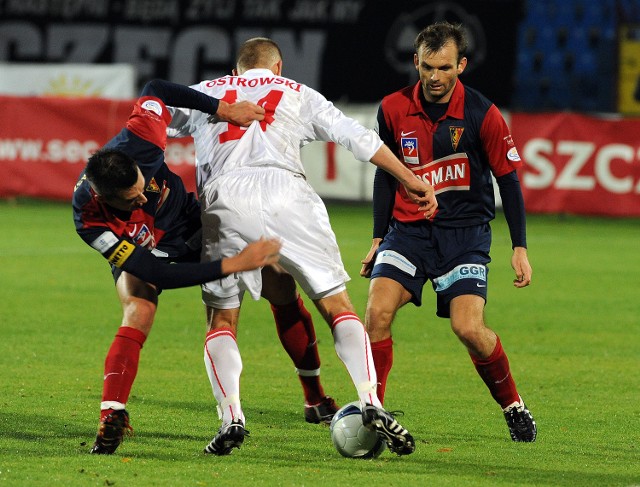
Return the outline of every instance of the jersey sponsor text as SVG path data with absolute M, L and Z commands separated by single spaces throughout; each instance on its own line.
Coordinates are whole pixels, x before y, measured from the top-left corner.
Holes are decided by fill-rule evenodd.
M 470 187 L 470 176 L 468 156 L 464 153 L 457 153 L 431 162 L 421 166 L 411 168 L 419 179 L 433 186 L 436 194 L 451 190 L 468 190 Z
M 112 264 L 117 267 L 121 267 L 131 255 L 133 253 L 135 246 L 127 241 L 122 241 L 107 259 Z

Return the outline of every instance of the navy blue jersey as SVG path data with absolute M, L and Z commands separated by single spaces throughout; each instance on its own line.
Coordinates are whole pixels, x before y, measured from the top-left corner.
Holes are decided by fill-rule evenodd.
M 383 99 L 378 112 L 378 128 L 381 138 L 416 176 L 433 185 L 440 206 L 432 219 L 434 225 L 455 227 L 485 224 L 495 218 L 495 202 L 491 173 L 497 178 L 511 173 L 522 164 L 506 123 L 496 106 L 476 90 L 466 87 L 458 79 L 446 112 L 440 119 L 434 123 L 423 110 L 420 82 L 387 96 Z M 384 237 L 391 216 L 399 221 L 408 222 L 424 220 L 424 216 L 416 204 L 410 201 L 403 187 L 381 175 L 385 181 L 377 181 L 374 191 L 375 237 Z M 380 190 L 386 184 L 387 190 Z
M 155 258 L 150 252 L 173 261 L 190 254 L 200 245 L 198 234 L 200 227 L 199 205 L 193 193 L 188 193 L 180 177 L 170 171 L 164 160 L 164 150 L 166 146 L 166 129 L 171 117 L 163 101 L 154 97 L 141 97 L 137 102 L 127 124 L 105 147 L 122 150 L 135 160 L 145 179 L 145 196 L 148 200 L 143 206 L 132 211 L 125 211 L 114 209 L 97 198 L 83 171 L 75 188 L 72 201 L 73 215 L 77 233 L 89 245 L 98 251 L 113 265 L 159 287 L 168 288 L 181 287 L 204 283 L 222 276 L 220 262 L 173 265 Z

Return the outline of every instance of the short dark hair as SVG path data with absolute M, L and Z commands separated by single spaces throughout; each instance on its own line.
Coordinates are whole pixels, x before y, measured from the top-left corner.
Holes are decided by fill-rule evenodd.
M 417 36 L 414 42 L 414 47 L 417 54 L 421 47 L 425 48 L 428 54 L 439 51 L 447 42 L 451 41 L 456 45 L 458 52 L 458 61 L 465 57 L 468 47 L 468 43 L 464 27 L 460 24 L 452 24 L 446 21 L 442 21 L 430 25 L 423 29 Z
M 138 167 L 134 159 L 121 150 L 110 148 L 104 148 L 95 152 L 88 160 L 86 167 L 85 174 L 87 179 L 95 191 L 100 195 L 104 197 L 110 197 L 117 196 L 120 192 L 129 188 L 136 184 L 138 180 Z

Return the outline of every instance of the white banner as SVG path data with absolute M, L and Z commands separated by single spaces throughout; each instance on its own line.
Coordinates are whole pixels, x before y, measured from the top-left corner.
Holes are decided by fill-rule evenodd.
M 95 97 L 117 99 L 127 99 L 136 98 L 136 72 L 133 66 L 128 64 L 42 64 L 0 63 L 0 94 L 8 95 L 29 96 Z

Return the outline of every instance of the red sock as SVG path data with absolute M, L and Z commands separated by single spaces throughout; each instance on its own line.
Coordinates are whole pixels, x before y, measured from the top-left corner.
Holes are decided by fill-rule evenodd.
M 319 404 L 325 396 L 319 377 L 320 360 L 318 352 L 315 332 L 311 315 L 304 306 L 302 299 L 298 297 L 295 301 L 286 305 L 271 305 L 279 338 L 285 350 L 292 360 L 296 368 L 303 372 L 299 376 L 306 402 L 309 405 Z
M 383 405 L 387 379 L 393 363 L 393 342 L 391 337 L 388 338 L 377 342 L 372 342 L 371 345 L 372 354 L 377 376 L 378 385 L 377 386 L 377 396 Z
M 497 337 L 496 345 L 491 355 L 485 359 L 480 359 L 470 355 L 473 362 L 478 373 L 489 389 L 492 396 L 501 407 L 504 408 L 515 402 L 520 400 L 515 383 L 510 372 L 509 361 L 502 347 L 499 337 Z
M 121 326 L 118 331 L 112 343 L 105 360 L 103 390 L 102 401 L 113 401 L 126 404 L 135 378 L 137 373 L 140 351 L 146 339 L 144 333 L 131 327 Z M 102 421 L 112 410 L 103 410 L 100 416 Z

